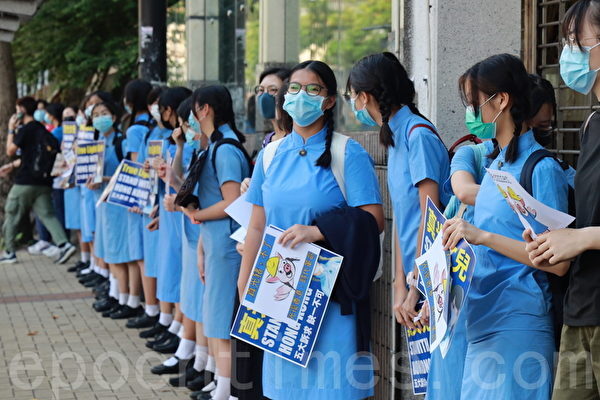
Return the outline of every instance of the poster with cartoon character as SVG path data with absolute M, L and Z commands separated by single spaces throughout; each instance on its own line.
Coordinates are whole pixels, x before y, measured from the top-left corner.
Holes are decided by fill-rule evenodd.
M 294 323 L 287 323 L 257 311 L 243 304 L 239 308 L 230 335 L 293 363 L 303 367 L 307 366 L 313 349 L 316 342 L 335 282 L 343 261 L 343 257 L 328 250 L 316 246 L 319 252 L 313 274 L 298 312 L 297 318 Z M 265 246 L 265 240 L 271 240 L 265 235 L 261 252 L 270 246 Z M 282 230 L 274 230 L 277 235 L 274 239 L 281 234 Z M 249 293 L 250 285 L 248 285 L 244 297 Z
M 279 321 L 289 324 L 295 324 L 298 318 L 299 312 L 307 291 L 317 263 L 321 248 L 313 244 L 304 243 L 292 248 L 290 246 L 284 247 L 276 241 L 283 231 L 270 225 L 265 231 L 260 250 L 251 273 L 246 292 L 243 298 L 242 304 L 253 310 L 269 316 Z
M 426 293 L 426 298 L 429 304 L 430 314 L 430 351 L 435 350 L 439 345 L 446 334 L 448 325 L 448 306 L 450 287 L 450 252 L 444 250 L 442 243 L 442 236 L 438 234 L 430 248 L 421 256 L 416 261 L 419 271 Z
M 534 238 L 539 234 L 543 233 L 549 230 L 561 229 L 567 227 L 575 218 L 567 214 L 549 207 L 532 197 L 519 183 L 512 174 L 504 171 L 488 169 L 487 171 L 492 178 L 498 189 L 511 208 L 516 214 L 523 225 L 525 229 L 530 229 L 533 233 Z

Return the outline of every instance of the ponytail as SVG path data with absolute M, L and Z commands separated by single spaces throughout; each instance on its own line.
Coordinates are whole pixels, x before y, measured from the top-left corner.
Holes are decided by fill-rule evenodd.
M 329 110 L 325 111 L 325 123 L 327 127 L 325 150 L 317 160 L 316 165 L 325 168 L 330 168 L 332 159 L 331 154 L 331 145 L 333 137 L 334 129 L 334 121 L 333 112 L 330 108 Z

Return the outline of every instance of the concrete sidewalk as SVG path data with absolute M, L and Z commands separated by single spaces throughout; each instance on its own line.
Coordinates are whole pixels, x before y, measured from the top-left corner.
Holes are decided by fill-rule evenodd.
M 138 330 L 125 329 L 125 320 L 116 321 L 103 318 L 92 309 L 93 298 L 91 291 L 82 287 L 72 273 L 66 273 L 67 266 L 55 264 L 44 256 L 31 256 L 21 250 L 17 255 L 19 263 L 10 265 L 0 265 L 0 372 L 0 399 L 93 399 L 102 400 L 117 399 L 121 400 L 140 399 L 187 399 L 189 392 L 186 388 L 174 389 L 167 382 L 169 376 L 158 377 L 149 373 L 150 367 L 163 361 L 167 357 L 148 350 L 143 339 L 138 338 Z M 75 258 L 67 264 L 72 265 Z

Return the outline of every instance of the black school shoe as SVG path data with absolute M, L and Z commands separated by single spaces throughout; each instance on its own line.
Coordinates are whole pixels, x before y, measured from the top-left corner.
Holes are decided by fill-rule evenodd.
M 214 381 L 214 385 L 212 385 L 205 390 L 201 390 L 195 391 L 190 394 L 190 398 L 194 400 L 203 400 L 208 399 L 208 400 L 212 399 L 211 392 L 216 389 L 216 385 L 217 381 L 215 379 Z
M 205 387 L 212 381 L 214 380 L 215 376 L 213 372 L 205 370 L 199 373 L 196 371 L 192 368 L 199 375 L 197 377 L 187 383 L 186 386 L 189 390 L 194 391 L 201 391 Z
M 193 362 L 187 363 L 187 368 L 181 373 L 177 376 L 173 377 L 169 379 L 169 385 L 176 387 L 183 387 L 190 381 L 198 377 L 200 373 L 193 368 Z
M 158 322 L 151 328 L 143 331 L 139 332 L 139 337 L 142 338 L 148 339 L 150 338 L 154 338 L 166 331 L 168 327 L 163 325 Z
M 174 374 L 179 373 L 183 370 L 184 371 L 188 369 L 191 363 L 193 366 L 194 358 L 187 360 L 181 360 L 175 356 L 178 360 L 175 365 L 169 367 L 162 364 L 151 368 L 151 373 L 157 375 L 170 374 Z
M 111 308 L 107 310 L 102 313 L 102 317 L 107 318 L 109 318 L 111 314 L 119 310 L 125 306 L 121 306 L 117 301 L 115 305 Z
M 166 327 L 163 332 L 160 333 L 155 336 L 154 339 L 147 342 L 146 345 L 147 348 L 153 349 L 154 345 L 156 345 L 165 341 L 173 335 L 173 334 L 168 331 L 168 327 Z
M 79 280 L 79 283 L 83 285 L 85 285 L 85 283 L 102 277 L 101 275 L 95 272 L 91 272 L 91 273 L 83 275 Z
M 78 261 L 77 263 L 67 269 L 67 272 L 77 272 L 86 268 L 89 267 L 89 262 Z
M 82 285 L 87 288 L 95 288 L 95 287 L 100 285 L 109 280 L 108 279 L 108 278 L 101 276 L 98 277 L 94 279 L 91 279 L 87 281 Z
M 105 312 L 110 310 L 118 306 L 118 300 L 114 298 L 110 297 L 106 297 L 108 298 L 101 299 L 97 301 L 93 304 L 93 309 L 98 312 Z
M 165 341 L 157 344 L 153 346 L 153 350 L 162 354 L 171 354 L 176 352 L 180 342 L 180 338 L 176 335 L 173 335 Z
M 158 322 L 159 318 L 158 313 L 155 317 L 151 317 L 147 314 L 145 312 L 142 316 L 129 320 L 126 325 L 127 328 L 134 329 L 149 328 L 154 326 Z
M 124 319 L 136 317 L 140 315 L 140 314 L 144 312 L 144 307 L 140 306 L 133 308 L 127 305 L 124 305 L 118 310 L 110 314 L 110 318 L 113 319 Z

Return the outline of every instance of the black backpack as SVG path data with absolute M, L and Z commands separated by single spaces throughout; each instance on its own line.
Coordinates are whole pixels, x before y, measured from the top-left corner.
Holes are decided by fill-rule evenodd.
M 200 208 L 199 200 L 198 197 L 192 194 L 195 187 L 199 179 L 204 166 L 208 157 L 208 151 L 202 151 L 196 159 L 191 164 L 188 175 L 178 192 L 174 203 L 184 208 L 191 204 L 195 204 Z M 241 151 L 246 159 L 250 170 L 250 176 L 252 173 L 253 165 L 252 160 L 242 144 L 237 140 L 228 138 L 217 141 L 212 151 L 212 162 L 213 168 L 216 172 L 216 152 L 219 147 L 226 144 L 233 145 Z
M 123 150 L 122 147 L 122 143 L 124 139 L 124 135 L 120 132 L 115 132 L 115 135 L 113 139 L 112 143 L 114 147 L 117 158 L 119 162 L 120 163 L 124 158 Z
M 39 125 L 36 133 L 37 139 L 34 148 L 34 154 L 31 166 L 32 177 L 36 179 L 44 179 L 51 178 L 51 174 L 57 155 L 60 151 L 60 144 L 57 138 L 55 137 L 40 124 Z
M 548 280 L 552 296 L 554 327 L 556 348 L 559 348 L 561 333 L 563 322 L 563 306 L 565 297 L 569 282 L 569 275 L 559 276 L 551 273 L 547 273 Z M 555 160 L 565 172 L 570 166 L 545 149 L 541 149 L 532 153 L 526 161 L 521 172 L 520 180 L 520 184 L 529 194 L 533 195 L 532 186 L 532 179 L 535 166 L 543 159 L 549 157 Z M 568 213 L 575 216 L 575 199 L 574 190 L 569 184 L 568 199 Z

